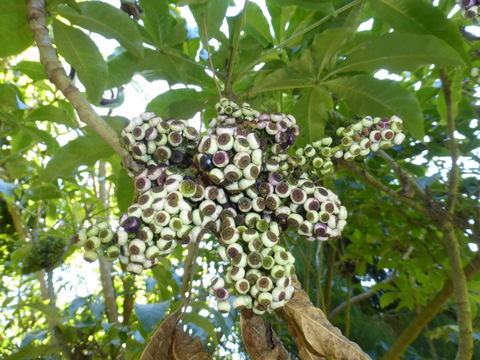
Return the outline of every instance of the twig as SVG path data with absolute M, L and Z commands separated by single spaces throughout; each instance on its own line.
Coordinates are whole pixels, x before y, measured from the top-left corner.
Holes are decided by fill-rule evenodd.
M 454 136 L 455 130 L 455 120 L 453 116 L 451 85 L 451 81 L 444 69 L 440 69 L 440 77 L 446 105 L 446 113 L 448 128 L 449 143 L 452 163 L 452 167 L 449 174 L 449 192 L 448 211 L 453 214 L 454 212 L 458 196 L 459 174 L 458 160 L 459 156 L 459 150 Z
M 244 6 L 242 12 L 240 19 L 240 23 L 238 26 L 237 31 L 234 32 L 233 39 L 231 39 L 230 52 L 230 56 L 227 65 L 227 78 L 225 84 L 225 95 L 230 98 L 233 94 L 232 90 L 233 84 L 233 76 L 234 68 L 237 56 L 239 43 L 240 39 L 240 34 L 242 29 L 244 25 L 246 15 L 246 11 L 248 3 L 248 0 L 245 0 Z
M 211 69 L 214 82 L 218 93 L 220 98 L 222 97 L 221 89 L 219 84 L 218 83 L 218 77 L 217 79 L 215 68 L 213 64 L 212 56 L 210 50 L 209 41 L 206 23 L 206 15 L 204 12 L 202 15 L 203 19 L 202 24 L 204 38 L 203 40 L 203 44 L 207 52 Z
M 459 327 L 459 345 L 456 357 L 456 360 L 468 360 L 472 358 L 473 352 L 473 332 L 472 319 L 466 278 L 462 268 L 461 251 L 454 227 L 451 221 L 447 221 L 443 227 L 445 244 L 449 258 L 451 267 L 451 277 L 453 285 L 456 303 L 456 310 L 457 320 Z M 458 195 L 459 169 L 457 163 L 459 152 L 454 136 L 455 127 L 452 104 L 451 83 L 445 70 L 440 68 L 440 77 L 446 105 L 446 110 L 452 166 L 449 176 L 449 198 L 447 208 L 450 214 L 454 213 Z
M 185 298 L 182 303 L 174 312 L 182 311 L 179 317 L 180 319 L 183 315 L 183 309 L 186 309 L 190 303 L 192 292 L 194 272 L 195 265 L 199 250 L 200 241 L 196 241 L 195 243 L 190 243 L 188 248 L 188 252 L 184 264 L 184 271 L 182 279 L 182 286 L 180 290 L 181 297 Z
M 420 205 L 416 202 L 408 198 L 393 190 L 379 181 L 365 169 L 359 167 L 353 163 L 342 160 L 337 161 L 342 164 L 346 168 L 351 171 L 359 175 L 365 179 L 369 184 L 378 189 L 397 200 L 407 205 L 411 208 L 424 214 L 430 215 L 428 210 L 424 207 Z
M 379 285 L 383 284 L 387 284 L 393 281 L 395 277 L 391 276 L 386 279 L 376 284 L 373 288 L 361 294 L 352 297 L 349 302 L 345 301 L 339 305 L 333 310 L 329 314 L 327 319 L 332 320 L 340 314 L 348 305 L 348 304 L 353 305 L 363 301 L 369 298 L 378 292 L 379 288 L 378 284 Z
M 134 170 L 138 170 L 136 164 L 133 159 L 127 151 L 122 145 L 118 136 L 114 129 L 103 120 L 93 109 L 88 101 L 74 85 L 60 62 L 55 49 L 50 38 L 46 23 L 46 19 L 45 0 L 27 0 L 27 11 L 28 21 L 38 47 L 40 56 L 40 60 L 44 67 L 49 80 L 59 89 L 75 109 L 80 119 L 90 127 L 117 153 L 122 157 L 126 166 Z
M 283 47 L 293 40 L 299 37 L 321 25 L 334 16 L 337 16 L 342 13 L 361 3 L 364 0 L 354 0 L 335 11 L 334 15 L 328 15 L 306 27 L 300 30 L 293 34 L 287 39 L 281 42 L 275 46 L 271 49 L 263 53 L 263 54 L 253 61 L 244 66 L 238 73 L 237 77 L 243 76 L 248 70 L 256 65 L 266 58 L 279 49 Z
M 116 303 L 116 295 L 111 274 L 112 270 L 112 266 L 103 256 L 99 256 L 99 263 L 100 275 L 106 307 L 106 312 L 109 323 L 118 323 L 118 311 Z M 100 161 L 98 166 L 98 182 L 99 198 L 104 208 L 105 214 L 108 218 L 109 198 L 106 186 L 106 165 L 105 161 Z

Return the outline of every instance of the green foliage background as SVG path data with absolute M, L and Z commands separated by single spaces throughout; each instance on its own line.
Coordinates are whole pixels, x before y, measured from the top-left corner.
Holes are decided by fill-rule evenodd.
M 472 68 L 480 66 L 478 59 L 480 40 L 464 28 L 472 24 L 457 13 L 447 18 L 456 1 L 446 0 L 436 6 L 426 0 L 266 0 L 266 13 L 252 1 L 238 15 L 225 17 L 230 0 L 128 0 L 129 9 L 143 9 L 139 20 L 120 10 L 120 2 L 47 0 L 51 33 L 58 52 L 77 83 L 81 83 L 92 104 L 112 110 L 105 120 L 118 131 L 128 119 L 114 109 L 123 103 L 122 95 L 107 104 L 101 101 L 105 91 L 128 87 L 136 73 L 149 81 L 162 80 L 187 86 L 158 95 L 146 107 L 164 117 L 190 118 L 199 111 L 205 124 L 213 115 L 218 96 L 215 80 L 237 102 L 246 101 L 259 110 L 293 113 L 301 124 L 300 146 L 328 134 L 357 117 L 398 115 L 404 119 L 408 141 L 387 152 L 433 200 L 443 205 L 448 197 L 447 173 L 450 168 L 445 96 L 440 85 L 439 70 L 444 68 L 452 82 L 452 97 L 460 156 L 460 198 L 455 214 L 466 225 L 457 232 L 465 265 L 477 254 L 480 232 L 478 200 L 480 194 L 479 167 L 478 79 L 470 74 Z M 121 323 L 109 325 L 96 265 L 80 264 L 79 253 L 67 244 L 71 234 L 97 217 L 122 214 L 133 197 L 131 182 L 112 149 L 77 119 L 73 108 L 48 80 L 37 58 L 23 0 L 0 1 L 0 275 L 0 328 L 0 357 L 9 359 L 104 358 L 137 359 L 160 319 L 179 305 L 184 254 L 181 248 L 144 276 L 131 277 L 114 265 L 113 276 Z M 299 278 L 314 303 L 328 313 L 341 303 L 373 288 L 376 294 L 350 307 L 331 320 L 374 358 L 381 358 L 418 312 L 429 304 L 447 280 L 450 268 L 440 229 L 423 213 L 410 208 L 368 184 L 363 178 L 340 166 L 335 176 L 324 178 L 324 184 L 336 192 L 350 211 L 348 226 L 339 241 L 311 244 L 288 233 L 283 240 L 296 257 Z M 194 284 L 195 298 L 185 319 L 192 334 L 198 335 L 217 359 L 243 358 L 237 314 L 224 317 L 211 307 L 202 275 L 214 273 L 215 254 L 204 247 Z M 452 298 L 403 355 L 405 359 L 454 359 L 459 336 Z M 378 181 L 423 206 L 423 201 L 404 183 L 384 156 L 372 155 L 356 165 L 368 170 Z M 477 274 L 468 283 L 476 339 L 480 339 L 480 278 Z M 50 262 L 31 248 L 47 239 L 64 239 L 66 246 Z M 271 315 L 269 319 L 295 359 L 296 350 L 283 322 Z M 93 32 L 120 44 L 110 55 L 88 36 Z M 54 294 L 75 294 L 77 286 L 89 289 L 87 295 L 67 299 L 56 297 L 57 306 L 46 305 Z M 188 6 L 199 27 L 189 29 L 178 8 Z M 98 181 L 105 181 L 110 197 L 107 210 L 98 197 Z M 388 70 L 396 80 L 381 80 L 373 75 L 380 69 Z M 49 265 L 39 272 L 32 264 L 35 255 Z M 99 174 L 99 160 L 107 163 L 106 179 Z M 372 29 L 358 32 L 359 25 L 371 19 Z M 59 355 L 59 348 L 70 349 L 71 356 Z M 228 36 L 219 30 L 225 20 L 228 26 Z M 219 45 L 206 48 L 208 40 L 216 39 Z M 87 279 L 80 276 L 85 267 L 90 270 Z

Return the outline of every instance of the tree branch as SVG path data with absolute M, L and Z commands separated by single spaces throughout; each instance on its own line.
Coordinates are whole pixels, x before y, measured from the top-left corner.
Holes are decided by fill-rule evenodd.
M 443 227 L 445 244 L 449 258 L 451 267 L 451 277 L 455 295 L 457 320 L 459 327 L 459 345 L 456 357 L 456 360 L 471 360 L 473 353 L 473 331 L 471 311 L 468 296 L 467 282 L 462 267 L 460 246 L 452 222 L 448 220 Z M 440 69 L 440 77 L 446 105 L 446 114 L 447 118 L 452 167 L 449 174 L 449 197 L 447 207 L 449 214 L 454 214 L 456 202 L 458 197 L 459 171 L 458 163 L 459 151 L 454 137 L 455 127 L 452 104 L 451 81 L 444 69 Z
M 402 354 L 406 351 L 409 345 L 415 340 L 430 321 L 440 312 L 442 308 L 453 295 L 454 293 L 454 288 L 451 280 L 447 280 L 438 294 L 418 313 L 414 319 L 401 333 L 385 355 L 384 355 L 383 360 L 398 360 Z M 463 269 L 464 275 L 467 281 L 480 272 L 480 253 L 477 254 Z
M 462 266 L 459 243 L 455 233 L 455 228 L 448 222 L 444 228 L 444 239 L 451 266 L 450 276 L 452 280 L 456 304 L 456 310 L 457 320 L 459 327 L 459 345 L 456 360 L 471 360 L 473 353 L 473 336 L 472 315 L 468 295 L 467 281 Z
M 454 136 L 455 128 L 455 120 L 453 114 L 451 87 L 451 81 L 444 69 L 440 69 L 440 77 L 446 105 L 446 114 L 448 127 L 449 143 L 452 163 L 452 167 L 449 173 L 449 190 L 448 211 L 453 215 L 458 196 L 459 174 L 458 160 L 459 156 L 459 150 Z
M 369 290 L 363 293 L 357 295 L 351 298 L 350 301 L 345 301 L 339 305 L 333 310 L 329 313 L 328 318 L 331 321 L 341 313 L 348 305 L 348 304 L 353 305 L 368 299 L 372 296 L 377 293 L 379 289 L 378 285 L 384 284 L 388 284 L 393 281 L 395 277 L 392 276 L 378 283 L 373 287 Z
M 28 21 L 38 47 L 40 56 L 40 60 L 44 67 L 49 80 L 59 89 L 75 109 L 80 119 L 96 132 L 113 150 L 121 156 L 126 166 L 136 171 L 138 167 L 133 159 L 127 151 L 122 145 L 118 135 L 113 128 L 109 125 L 95 112 L 90 104 L 77 88 L 74 85 L 66 73 L 60 61 L 50 38 L 46 23 L 46 19 L 45 0 L 27 0 L 27 11 Z
M 103 294 L 106 306 L 106 312 L 109 323 L 118 323 L 118 311 L 116 301 L 116 295 L 111 274 L 112 270 L 112 266 L 103 256 L 99 256 L 99 262 L 100 276 L 103 290 Z M 104 160 L 99 162 L 98 178 L 99 192 L 98 194 L 104 208 L 105 215 L 108 217 L 108 210 L 109 206 L 108 199 L 108 193 L 106 187 L 106 164 Z
M 372 175 L 366 170 L 355 165 L 354 163 L 339 159 L 338 163 L 339 163 L 349 170 L 359 175 L 366 180 L 369 184 L 378 189 L 397 200 L 409 206 L 409 207 L 426 215 L 430 215 L 429 211 L 424 207 L 420 205 L 416 202 L 412 200 L 393 190 L 379 181 Z
M 240 34 L 242 29 L 244 25 L 246 14 L 246 9 L 248 4 L 248 0 L 245 0 L 244 6 L 242 12 L 240 16 L 240 23 L 237 30 L 233 34 L 233 38 L 231 41 L 230 50 L 230 54 L 229 59 L 227 65 L 227 73 L 224 92 L 227 97 L 231 97 L 233 94 L 232 88 L 233 86 L 233 75 L 236 58 L 238 54 L 238 49 L 240 38 Z

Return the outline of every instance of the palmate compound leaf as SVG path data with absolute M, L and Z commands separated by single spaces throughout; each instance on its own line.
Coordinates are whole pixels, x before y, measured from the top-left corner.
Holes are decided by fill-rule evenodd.
M 418 139 L 422 138 L 424 134 L 424 129 L 422 111 L 419 102 L 415 96 L 398 82 L 390 80 L 380 80 L 368 75 L 358 75 L 349 77 L 341 77 L 324 82 L 327 87 L 342 98 L 348 105 L 353 112 L 360 116 L 364 116 L 374 114 L 377 116 L 387 116 L 396 115 L 403 119 L 405 126 L 410 132 L 412 136 Z
M 76 71 L 80 80 L 85 87 L 89 98 L 94 104 L 98 104 L 105 89 L 107 84 L 108 74 L 108 67 L 99 50 L 93 41 L 83 31 L 67 25 L 55 19 L 53 25 L 56 46 L 58 51 Z
M 132 19 L 124 12 L 111 5 L 100 2 L 90 1 L 88 2 L 82 2 L 78 4 L 80 12 L 77 11 L 68 6 L 64 6 L 59 9 L 60 14 L 72 22 L 72 24 L 80 26 L 86 29 L 100 34 L 107 38 L 111 38 L 115 39 L 126 49 L 136 56 L 143 57 L 143 50 L 142 37 L 138 28 Z
M 295 338 L 301 359 L 315 359 L 326 358 L 350 360 L 370 360 L 370 357 L 361 350 L 359 346 L 342 335 L 341 331 L 330 323 L 324 313 L 318 308 L 314 307 L 309 298 L 307 293 L 300 288 L 300 283 L 296 280 L 294 284 L 296 288 L 292 298 L 282 309 L 278 311 L 281 316 L 286 322 L 291 333 Z

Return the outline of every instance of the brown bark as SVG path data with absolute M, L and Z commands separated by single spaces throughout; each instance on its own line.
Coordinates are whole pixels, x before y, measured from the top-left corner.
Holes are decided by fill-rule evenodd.
M 118 135 L 113 128 L 109 125 L 95 112 L 90 104 L 74 84 L 67 74 L 60 61 L 49 35 L 47 27 L 45 4 L 45 0 L 27 0 L 27 14 L 29 24 L 34 36 L 36 44 L 39 50 L 40 60 L 44 67 L 49 80 L 59 89 L 75 109 L 81 121 L 85 123 L 93 130 L 117 153 L 121 156 L 126 167 L 138 172 L 138 166 L 128 152 L 122 145 Z
M 242 310 L 240 320 L 243 342 L 252 360 L 286 360 L 290 359 L 287 351 L 272 329 L 271 324 L 262 319 L 262 317 L 254 314 L 252 310 Z

